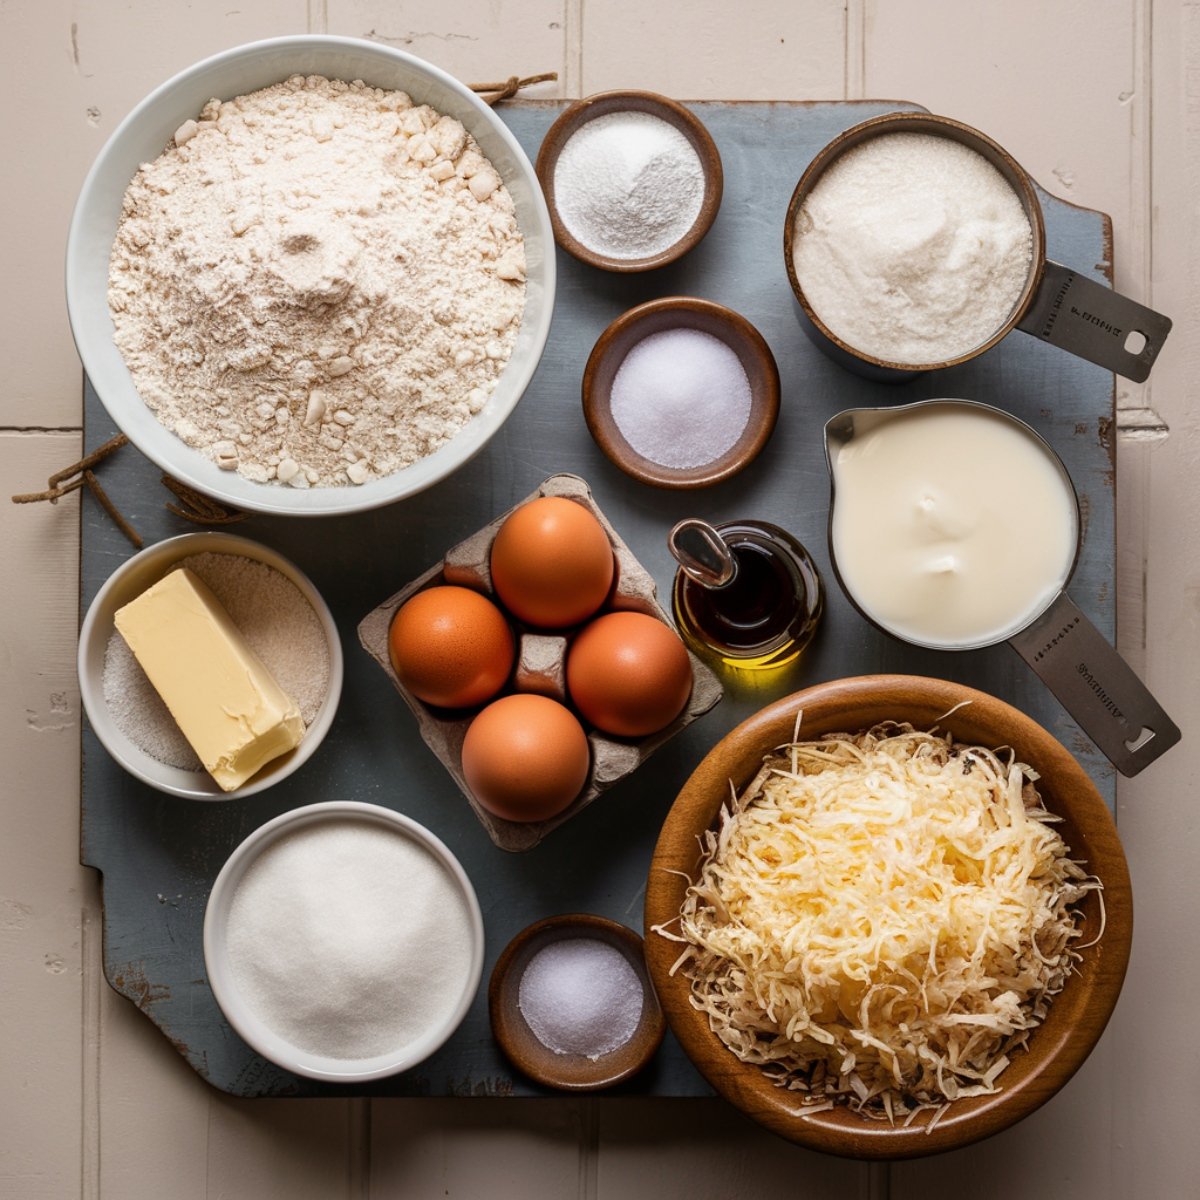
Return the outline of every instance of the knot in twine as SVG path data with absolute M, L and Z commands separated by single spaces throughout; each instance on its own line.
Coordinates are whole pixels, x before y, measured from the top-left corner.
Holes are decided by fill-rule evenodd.
M 99 482 L 93 468 L 129 442 L 126 435 L 118 434 L 77 462 L 53 474 L 47 481 L 47 487 L 44 491 L 12 495 L 12 502 L 20 504 L 42 502 L 56 503 L 59 498 L 86 486 L 128 540 L 139 550 L 144 544 L 143 538 L 118 509 Z M 196 491 L 170 475 L 164 474 L 161 481 L 180 501 L 182 506 L 167 502 L 166 507 L 172 512 L 194 523 L 202 525 L 222 525 L 236 523 L 246 519 L 249 514 L 225 507 Z
M 493 106 L 502 101 L 515 97 L 521 89 L 540 83 L 558 80 L 557 72 L 549 72 L 526 77 L 510 76 L 506 81 L 498 83 L 478 83 L 468 85 L 471 90 L 479 94 L 486 104 Z

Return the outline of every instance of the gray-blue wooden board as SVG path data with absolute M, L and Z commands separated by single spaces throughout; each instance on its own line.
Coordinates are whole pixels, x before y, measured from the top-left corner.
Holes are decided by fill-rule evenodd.
M 681 263 L 644 275 L 618 276 L 586 268 L 560 252 L 556 313 L 545 355 L 527 394 L 490 446 L 460 472 L 420 495 L 371 514 L 301 521 L 254 516 L 235 530 L 281 550 L 313 578 L 337 617 L 346 653 L 345 686 L 337 719 L 321 751 L 282 787 L 241 802 L 195 803 L 161 795 L 123 773 L 85 725 L 83 736 L 82 860 L 103 873 L 105 972 L 112 986 L 145 1013 L 203 1077 L 222 1090 L 242 1096 L 344 1094 L 350 1089 L 298 1079 L 256 1056 L 225 1023 L 206 982 L 200 932 L 208 890 L 228 854 L 248 833 L 281 811 L 315 801 L 346 798 L 388 805 L 428 825 L 458 855 L 480 894 L 488 940 L 484 980 L 508 939 L 534 919 L 568 911 L 599 912 L 640 930 L 644 881 L 657 831 L 678 789 L 699 759 L 727 730 L 768 702 L 813 682 L 881 670 L 926 674 L 966 682 L 1004 698 L 1046 725 L 1078 755 L 1112 806 L 1114 773 L 1015 653 L 1005 645 L 974 653 L 927 652 L 890 639 L 866 623 L 843 598 L 829 568 L 826 540 L 828 486 L 820 433 L 827 418 L 846 407 L 941 397 L 967 397 L 1005 407 L 1038 428 L 1063 457 L 1080 493 L 1087 526 L 1071 594 L 1111 640 L 1114 630 L 1113 376 L 1018 332 L 971 364 L 894 387 L 860 380 L 824 359 L 802 335 L 782 256 L 782 222 L 794 183 L 815 152 L 842 129 L 877 113 L 916 106 L 891 102 L 813 103 L 712 103 L 694 105 L 719 147 L 725 167 L 724 203 L 709 236 Z M 667 594 L 673 573 L 664 534 L 681 517 L 770 519 L 794 532 L 811 549 L 830 587 L 826 615 L 816 642 L 794 669 L 731 687 L 723 703 L 662 749 L 649 763 L 531 851 L 515 856 L 496 849 L 431 751 L 386 676 L 358 645 L 355 627 L 364 614 L 549 475 L 571 471 L 589 480 L 597 501 Z M 667 294 L 693 294 L 722 302 L 745 314 L 763 333 L 778 359 L 784 399 L 777 430 L 762 456 L 741 476 L 706 492 L 673 494 L 637 484 L 608 463 L 586 432 L 579 401 L 583 366 L 598 334 L 632 304 Z M 382 1095 L 548 1095 L 512 1070 L 491 1039 L 483 985 L 464 1024 L 442 1050 L 418 1069 L 357 1091 Z M 128 447 L 101 466 L 103 485 L 148 543 L 196 528 L 167 512 L 158 470 Z M 1050 256 L 1111 284 L 1109 219 L 1042 194 Z M 82 513 L 81 595 L 84 607 L 132 547 L 86 492 Z M 652 1066 L 619 1092 L 671 1096 L 708 1095 L 709 1089 L 669 1035 Z M 509 105 L 501 114 L 533 158 L 560 102 Z M 85 446 L 93 449 L 116 430 L 89 386 L 85 406 Z

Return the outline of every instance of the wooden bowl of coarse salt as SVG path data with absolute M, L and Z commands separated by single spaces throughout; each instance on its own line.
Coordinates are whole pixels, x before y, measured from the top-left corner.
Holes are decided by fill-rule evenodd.
M 637 305 L 614 320 L 599 337 L 587 361 L 582 382 L 582 408 L 591 435 L 610 461 L 639 482 L 670 489 L 700 489 L 729 479 L 747 467 L 765 447 L 776 425 L 780 402 L 780 378 L 775 358 L 761 333 L 744 317 L 719 303 L 694 297 L 672 296 Z
M 723 168 L 715 142 L 699 118 L 682 104 L 654 92 L 621 90 L 594 94 L 569 105 L 547 131 L 537 158 L 536 171 L 546 198 L 556 242 L 575 258 L 589 265 L 618 273 L 635 273 L 662 267 L 677 260 L 701 242 L 715 219 L 723 193 Z
M 726 1099 L 781 1137 L 824 1152 L 870 1159 L 910 1158 L 965 1146 L 1018 1122 L 1055 1095 L 1093 1050 L 1116 1004 L 1129 960 L 1133 904 L 1127 866 L 1112 818 L 1086 772 L 1054 737 L 1010 704 L 956 683 L 920 677 L 877 675 L 825 682 L 780 700 L 739 725 L 702 760 L 670 809 L 653 855 L 645 901 L 646 962 L 669 1024 L 697 1068 Z M 907 1096 L 889 1121 L 881 1093 L 860 1113 L 858 1086 L 890 1079 L 894 1063 L 919 1086 L 954 1075 L 956 1063 L 979 1066 L 965 1042 L 974 1035 L 988 1057 L 986 1086 L 951 1100 Z M 1021 1036 L 992 1045 L 988 1032 L 1021 1022 L 1048 997 L 1043 1019 Z M 877 738 L 791 751 L 788 744 L 834 734 L 859 735 L 887 722 Z M 762 967 L 775 968 L 758 981 L 774 1007 L 769 1016 L 745 990 Z M 870 965 L 871 989 L 841 973 L 857 954 Z M 684 929 L 720 952 L 731 940 L 735 956 L 698 957 Z M 784 1086 L 758 1063 L 778 1052 L 786 1055 Z M 1053 891 L 1056 903 L 1027 913 L 1027 894 Z M 984 884 L 1008 893 L 1006 902 L 990 909 Z M 764 758 L 778 754 L 780 767 L 762 787 Z M 882 774 L 883 785 L 861 779 L 862 764 Z M 1042 997 L 1014 990 L 1051 980 Z M 743 799 L 727 818 L 732 788 Z M 986 957 L 973 974 L 977 947 Z M 1045 809 L 1035 808 L 1031 781 Z

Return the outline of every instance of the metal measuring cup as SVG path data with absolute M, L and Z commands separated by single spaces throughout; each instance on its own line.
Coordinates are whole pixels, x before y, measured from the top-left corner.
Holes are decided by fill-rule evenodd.
M 1011 155 L 983 133 L 950 118 L 925 113 L 903 112 L 873 117 L 839 134 L 816 155 L 798 181 L 788 207 L 784 233 L 784 255 L 789 281 L 799 303 L 801 326 L 816 346 L 839 364 L 870 379 L 900 383 L 918 374 L 966 362 L 990 348 L 1016 328 L 1139 383 L 1146 379 L 1172 325 L 1170 319 L 1089 279 L 1073 269 L 1046 258 L 1044 217 L 1033 181 Z M 808 301 L 796 273 L 793 255 L 797 217 L 805 200 L 825 171 L 842 155 L 872 138 L 900 132 L 930 134 L 960 142 L 989 161 L 1012 187 L 1021 201 L 1032 230 L 1032 253 L 1029 273 L 1021 294 L 1004 324 L 978 346 L 954 358 L 917 365 L 890 362 L 845 342 L 826 326 Z
M 866 621 L 899 640 L 930 649 L 949 651 L 975 650 L 1007 641 L 1037 674 L 1106 757 L 1124 775 L 1133 777 L 1180 740 L 1180 731 L 1122 657 L 1065 592 L 1079 559 L 1080 523 L 1078 496 L 1064 463 L 1050 445 L 1028 424 L 994 406 L 966 400 L 934 399 L 906 405 L 845 410 L 831 418 L 825 425 L 825 451 L 831 489 L 828 536 L 831 564 L 844 593 Z M 1056 593 L 1015 632 L 992 638 L 952 644 L 922 640 L 898 631 L 868 612 L 848 586 L 839 568 L 833 535 L 834 513 L 837 502 L 835 458 L 840 447 L 903 412 L 946 406 L 974 408 L 1013 424 L 1040 448 L 1060 474 L 1074 503 L 1074 556 Z

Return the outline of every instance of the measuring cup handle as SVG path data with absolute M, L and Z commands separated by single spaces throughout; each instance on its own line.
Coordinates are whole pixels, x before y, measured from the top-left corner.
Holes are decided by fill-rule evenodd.
M 1041 285 L 1017 328 L 1136 382 L 1144 382 L 1171 328 L 1172 320 L 1056 262 L 1047 260 Z M 1137 342 L 1139 334 L 1144 342 L 1132 350 L 1129 341 Z
M 1179 730 L 1134 672 L 1074 602 L 1063 592 L 1043 615 L 1009 641 L 1035 671 L 1091 739 L 1124 776 L 1134 776 L 1180 740 Z

